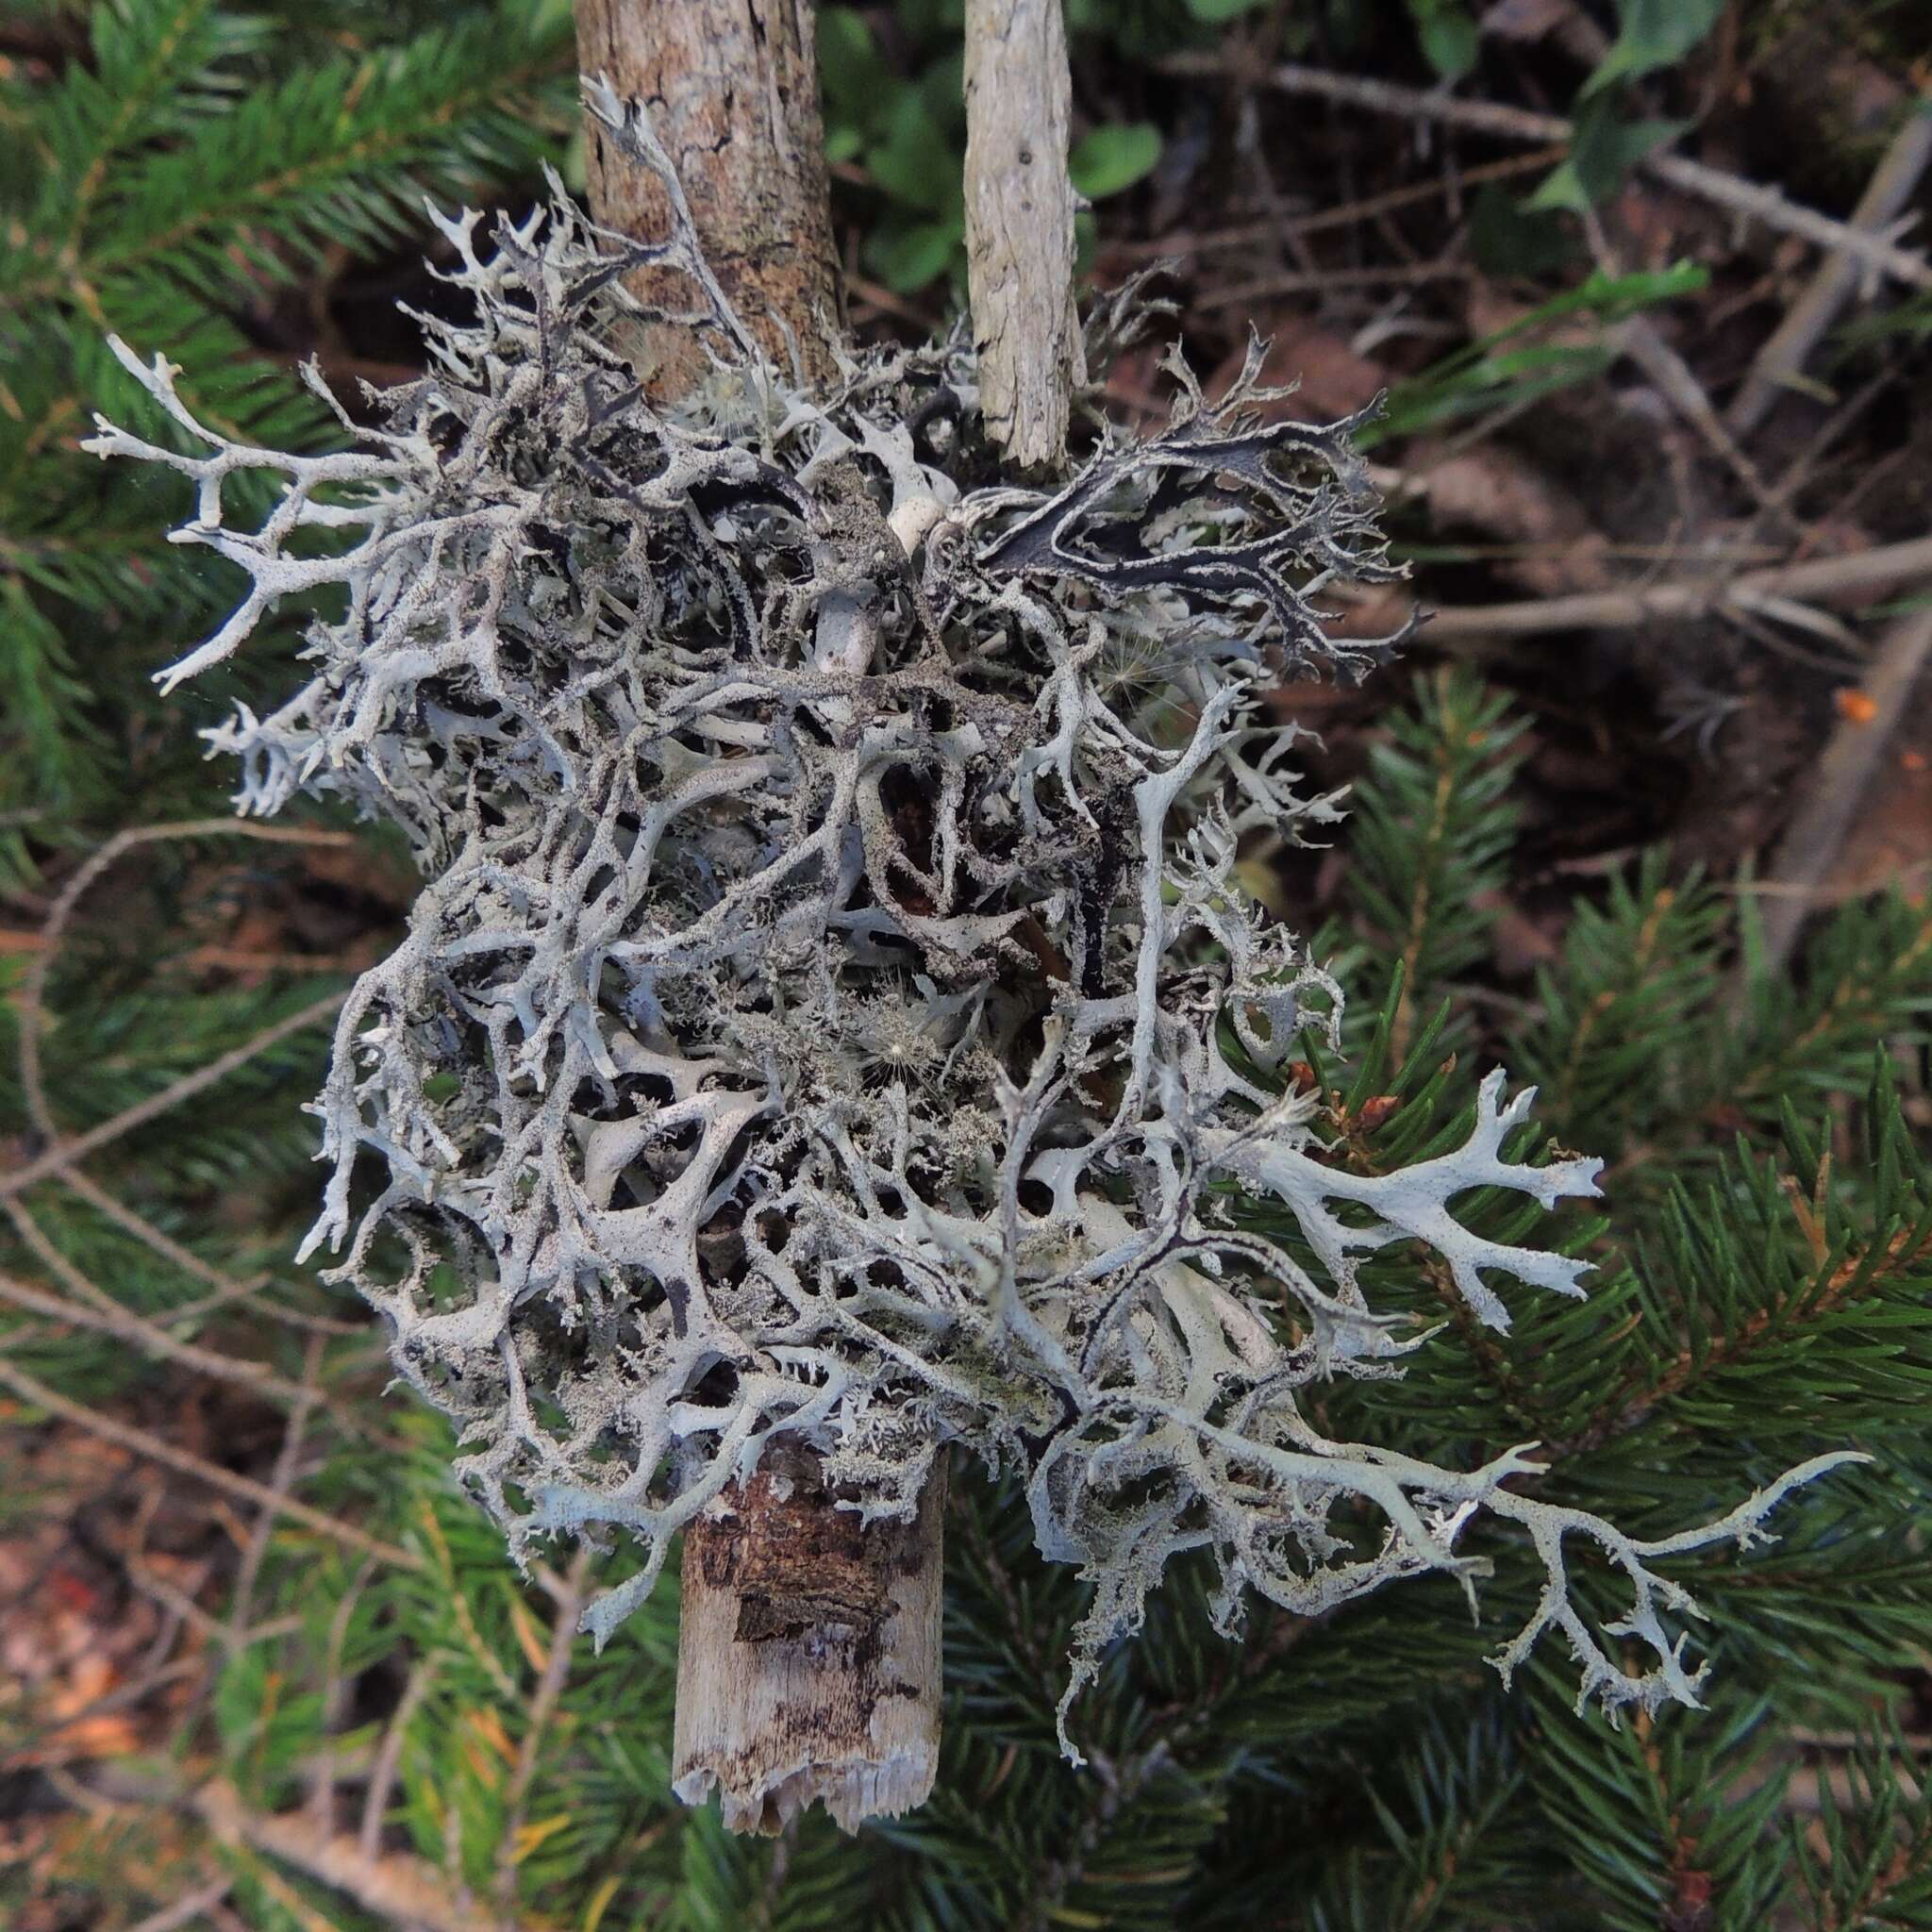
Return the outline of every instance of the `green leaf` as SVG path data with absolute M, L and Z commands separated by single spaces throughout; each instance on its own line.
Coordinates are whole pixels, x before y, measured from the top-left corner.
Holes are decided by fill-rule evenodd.
M 1566 266 L 1577 254 L 1576 241 L 1557 211 L 1531 209 L 1500 184 L 1491 183 L 1479 190 L 1471 206 L 1469 236 L 1472 255 L 1479 268 L 1489 275 L 1533 277 L 1548 275 Z
M 1510 346 L 1543 325 L 1584 312 L 1608 322 L 1704 288 L 1708 277 L 1696 264 L 1679 263 L 1669 270 L 1611 277 L 1594 273 L 1581 285 L 1534 308 L 1507 327 L 1456 352 L 1430 369 L 1395 386 L 1383 417 L 1358 433 L 1358 445 L 1365 448 L 1391 435 L 1412 434 L 1433 425 L 1486 407 L 1523 401 L 1591 376 L 1606 368 L 1612 353 L 1604 345 L 1578 347 L 1561 344 Z
M 1084 197 L 1094 201 L 1120 192 L 1150 173 L 1158 161 L 1162 147 L 1160 132 L 1150 123 L 1110 125 L 1091 130 L 1074 147 L 1068 163 L 1074 186 Z
M 924 287 L 950 268 L 963 242 L 963 225 L 957 220 L 912 224 L 905 227 L 881 229 L 868 240 L 864 252 L 867 265 L 888 288 L 898 293 L 909 293 Z
M 1440 77 L 1451 80 L 1462 78 L 1475 67 L 1480 52 L 1480 37 L 1474 22 L 1456 0 L 1408 0 L 1408 10 L 1417 26 L 1422 50 Z
M 818 56 L 828 147 L 833 137 L 869 130 L 879 124 L 900 83 L 883 62 L 865 17 L 854 7 L 823 8 L 818 14 Z
M 1185 0 L 1187 10 L 1195 20 L 1210 24 L 1220 24 L 1235 19 L 1268 4 L 1268 0 Z
M 919 89 L 906 88 L 891 102 L 885 118 L 885 138 L 867 150 L 866 166 L 874 181 L 897 202 L 935 216 L 957 214 L 964 203 L 959 156 L 942 127 L 935 124 Z
M 1607 101 L 1592 101 L 1577 117 L 1571 154 L 1529 198 L 1525 206 L 1532 211 L 1561 209 L 1578 213 L 1597 205 L 1619 187 L 1631 168 L 1646 156 L 1677 137 L 1690 124 L 1679 121 L 1621 122 Z
M 1613 84 L 1682 61 L 1711 32 L 1724 13 L 1724 0 L 1617 0 L 1621 32 L 1609 51 L 1586 82 L 1579 98 L 1589 98 Z

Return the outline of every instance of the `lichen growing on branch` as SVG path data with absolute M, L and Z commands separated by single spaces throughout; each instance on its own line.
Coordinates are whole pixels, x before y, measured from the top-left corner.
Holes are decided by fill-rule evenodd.
M 1357 676 L 1396 643 L 1332 638 L 1318 607 L 1325 584 L 1393 577 L 1347 422 L 1264 424 L 1259 343 L 1225 394 L 1209 401 L 1176 355 L 1172 420 L 1140 439 L 1090 413 L 1088 454 L 1056 493 L 1010 486 L 979 431 L 970 346 L 854 351 L 819 392 L 766 363 L 706 268 L 673 175 L 641 111 L 593 90 L 592 108 L 670 195 L 670 232 L 647 243 L 599 231 L 563 196 L 479 246 L 477 215 L 441 221 L 472 321 L 423 319 L 435 361 L 338 455 L 292 457 L 227 442 L 176 397 L 168 365 L 116 351 L 182 433 L 167 449 L 103 424 L 92 449 L 166 464 L 194 479 L 198 510 L 176 534 L 242 566 L 249 592 L 221 631 L 162 675 L 169 687 L 228 658 L 281 598 L 340 585 L 345 608 L 309 631 L 312 680 L 278 708 L 209 734 L 242 764 L 242 808 L 273 813 L 298 791 L 341 793 L 408 831 L 427 879 L 395 954 L 361 975 L 341 1013 L 320 1113 L 332 1176 L 311 1238 L 390 1321 L 396 1369 L 460 1429 L 460 1474 L 522 1554 L 554 1534 L 635 1537 L 646 1560 L 588 1615 L 601 1637 L 652 1589 L 673 1537 L 781 1436 L 811 1443 L 844 1502 L 871 1517 L 908 1514 L 942 1443 L 1024 1471 L 1041 1548 L 1093 1581 L 1069 1697 L 1180 1551 L 1212 1551 L 1227 1625 L 1248 1591 L 1315 1613 L 1407 1574 L 1480 1571 L 1457 1542 L 1479 1513 L 1521 1525 L 1549 1575 L 1535 1619 L 1497 1658 L 1506 1672 L 1555 1625 L 1607 1708 L 1696 1699 L 1671 1614 L 1695 1607 L 1651 1562 L 1707 1543 L 1749 1541 L 1778 1497 L 1840 1458 L 1811 1462 L 1722 1520 L 1654 1543 L 1522 1492 L 1524 1450 L 1461 1471 L 1324 1435 L 1299 1397 L 1329 1377 L 1393 1374 L 1418 1339 L 1363 1296 L 1359 1264 L 1394 1242 L 1434 1252 L 1476 1321 L 1505 1326 L 1504 1280 L 1574 1296 L 1582 1263 L 1478 1237 L 1451 1209 L 1477 1187 L 1555 1202 L 1594 1192 L 1595 1161 L 1511 1158 L 1531 1097 L 1491 1074 L 1462 1146 L 1378 1177 L 1329 1158 L 1315 1108 L 1279 1072 L 1301 1028 L 1335 1030 L 1341 990 L 1235 881 L 1238 841 L 1334 822 L 1334 801 L 1303 795 L 1261 693 L 1285 666 Z M 619 277 L 644 262 L 682 270 L 713 375 L 682 405 L 653 404 L 614 345 L 639 310 Z M 1573 1605 L 1565 1561 L 1581 1544 L 1623 1573 L 1630 1607 L 1600 1629 Z M 224 523 L 225 482 L 267 470 L 281 492 L 258 531 Z M 1093 318 L 1091 367 L 1156 311 L 1128 296 Z M 1284 1208 L 1302 1237 L 1292 1256 L 1237 1211 L 1257 1198 Z M 1616 1637 L 1646 1655 L 1632 1674 L 1605 1647 Z

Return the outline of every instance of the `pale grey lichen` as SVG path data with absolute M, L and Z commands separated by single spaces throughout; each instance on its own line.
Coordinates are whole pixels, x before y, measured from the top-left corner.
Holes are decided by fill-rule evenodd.
M 601 1638 L 652 1589 L 672 1538 L 783 1433 L 811 1441 L 848 1505 L 872 1517 L 908 1513 L 941 1443 L 1024 1471 L 1041 1549 L 1093 1580 L 1069 1697 L 1180 1551 L 1211 1550 L 1230 1626 L 1246 1592 L 1317 1613 L 1407 1574 L 1479 1572 L 1456 1543 L 1478 1512 L 1526 1530 L 1549 1577 L 1534 1619 L 1496 1659 L 1506 1673 L 1554 1625 L 1606 1708 L 1695 1700 L 1698 1680 L 1662 1615 L 1695 1608 L 1655 1558 L 1757 1536 L 1770 1507 L 1837 1457 L 1809 1463 L 1720 1521 L 1654 1542 L 1522 1492 L 1525 1449 L 1465 1471 L 1323 1435 L 1296 1398 L 1324 1378 L 1393 1374 L 1421 1338 L 1368 1306 L 1357 1270 L 1392 1242 L 1433 1250 L 1478 1322 L 1507 1324 L 1497 1279 L 1577 1295 L 1582 1262 L 1479 1237 L 1451 1208 L 1471 1189 L 1512 1190 L 1543 1205 L 1594 1192 L 1595 1160 L 1521 1161 L 1506 1150 L 1532 1098 L 1489 1076 L 1464 1144 L 1399 1173 L 1369 1176 L 1328 1155 L 1313 1100 L 1277 1077 L 1301 1027 L 1335 1030 L 1341 991 L 1236 882 L 1237 841 L 1334 821 L 1333 800 L 1303 796 L 1261 693 L 1282 664 L 1357 672 L 1391 647 L 1332 638 L 1315 602 L 1331 579 L 1392 577 L 1347 422 L 1262 424 L 1261 350 L 1211 403 L 1175 356 L 1172 421 L 1142 440 L 1092 417 L 1091 452 L 1058 492 L 1012 487 L 979 435 L 970 345 L 853 352 L 820 393 L 766 362 L 706 270 L 671 172 L 641 112 L 592 92 L 615 140 L 666 182 L 673 226 L 648 245 L 596 230 L 563 194 L 479 250 L 476 215 L 439 221 L 473 322 L 423 321 L 435 361 L 338 455 L 293 457 L 228 442 L 176 397 L 168 365 L 115 351 L 183 433 L 185 454 L 101 425 L 93 449 L 167 464 L 196 481 L 198 512 L 176 535 L 242 566 L 248 594 L 218 634 L 162 675 L 168 687 L 227 658 L 279 599 L 340 585 L 346 608 L 309 631 L 313 678 L 265 719 L 245 711 L 210 737 L 242 763 L 242 809 L 273 813 L 299 790 L 341 793 L 406 828 L 428 878 L 398 950 L 360 977 L 342 1011 L 320 1113 L 332 1177 L 312 1236 L 391 1324 L 396 1369 L 461 1430 L 460 1474 L 523 1552 L 557 1532 L 636 1537 L 643 1568 L 588 1614 Z M 640 311 L 618 277 L 646 261 L 683 270 L 715 373 L 684 405 L 654 406 L 614 346 Z M 1628 1613 L 1599 1631 L 1574 1606 L 1564 1568 L 1568 1544 L 1594 1545 L 1629 1585 Z M 225 525 L 224 482 L 263 469 L 283 488 L 258 531 Z M 1237 1211 L 1257 1199 L 1287 1210 L 1307 1266 Z M 1137 321 L 1130 300 L 1095 318 L 1093 366 Z M 1633 1639 L 1649 1662 L 1626 1673 L 1605 1639 Z

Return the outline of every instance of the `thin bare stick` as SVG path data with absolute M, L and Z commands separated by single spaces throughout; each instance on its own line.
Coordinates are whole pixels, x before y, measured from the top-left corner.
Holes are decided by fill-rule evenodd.
M 1876 652 L 1860 688 L 1865 703 L 1840 720 L 1812 771 L 1772 864 L 1767 883 L 1779 890 L 1766 900 L 1762 916 L 1764 968 L 1775 975 L 1788 961 L 1814 895 L 1824 883 L 1920 676 L 1932 655 L 1932 609 L 1912 614 L 1893 627 Z
M 355 1838 L 323 1832 L 308 1818 L 291 1815 L 268 1815 L 250 1810 L 231 1783 L 216 1778 L 194 1792 L 192 1807 L 221 1842 L 242 1844 L 290 1865 L 350 1899 L 361 1908 L 401 1925 L 425 1928 L 425 1932 L 514 1932 L 507 1922 L 457 1901 L 431 1866 L 413 1857 L 398 1853 L 373 1859 L 365 1857 Z
M 242 820 L 208 819 L 170 823 L 125 830 L 108 840 L 81 865 L 58 894 L 42 929 L 41 941 L 23 985 L 20 1005 L 19 1064 L 29 1117 L 45 1139 L 58 1141 L 61 1134 L 52 1116 L 44 1088 L 41 1053 L 46 988 L 54 961 L 77 902 L 110 866 L 127 852 L 144 844 L 215 835 L 239 836 L 267 842 L 300 845 L 354 845 L 354 836 L 338 831 L 296 826 L 272 826 Z
M 1922 254 L 1899 247 L 1888 235 L 1864 233 L 1848 223 L 1790 201 L 1776 187 L 1763 186 L 1672 153 L 1657 151 L 1636 164 L 1644 172 L 1736 214 L 1801 237 L 1827 250 L 1842 250 L 1870 271 L 1919 289 L 1932 288 L 1932 270 Z M 1336 74 L 1293 63 L 1279 63 L 1259 77 L 1268 85 L 1290 95 L 1322 97 L 1398 119 L 1429 121 L 1510 140 L 1550 144 L 1570 142 L 1575 130 L 1565 118 L 1487 102 L 1465 100 L 1360 76 Z M 1213 55 L 1176 55 L 1158 63 L 1162 71 L 1186 77 L 1221 77 L 1227 72 L 1224 61 Z
M 538 1769 L 543 1740 L 566 1683 L 590 1574 L 590 1551 L 580 1547 L 568 1567 L 557 1606 L 549 1649 L 532 1699 L 507 1799 L 497 1850 L 496 1889 L 499 1906 L 508 1912 L 514 1907 L 520 1846 L 529 1791 Z
M 1071 85 L 1061 0 L 966 0 L 964 88 L 967 120 L 964 196 L 970 300 L 979 367 L 982 417 L 990 435 L 1024 469 L 1061 466 L 1074 393 L 1086 381 L 1081 329 L 1074 294 L 1074 196 L 1067 170 Z
M 269 1277 L 242 1280 L 229 1275 L 181 1244 L 92 1180 L 77 1167 L 69 1166 L 59 1174 L 63 1184 L 104 1216 L 162 1257 L 210 1288 L 211 1293 L 162 1311 L 154 1318 L 157 1324 L 170 1326 L 197 1319 L 238 1301 L 277 1322 L 308 1331 L 339 1336 L 366 1336 L 372 1331 L 370 1323 L 339 1320 L 287 1307 L 260 1294 Z
M 373 1536 L 291 1496 L 278 1495 L 268 1486 L 227 1470 L 147 1431 L 117 1420 L 66 1398 L 11 1361 L 0 1356 L 0 1383 L 24 1401 L 105 1440 L 254 1505 L 268 1507 L 323 1535 L 397 1568 L 421 1572 L 424 1560 L 413 1552 Z
M 1932 574 L 1932 538 L 1924 538 L 1835 558 L 1781 565 L 1707 580 L 1665 582 L 1645 587 L 1503 604 L 1436 608 L 1424 637 L 1432 641 L 1455 641 L 1480 649 L 1481 641 L 1579 629 L 1632 627 L 1656 622 L 1706 616 L 1730 608 L 1747 609 L 1766 596 L 1826 600 L 1878 590 Z
M 363 1593 L 377 1566 L 373 1558 L 365 1558 L 344 1591 L 331 1618 L 324 1657 L 322 1703 L 324 1740 L 311 1768 L 308 1811 L 320 1829 L 333 1834 L 336 1781 L 339 1774 L 338 1737 L 348 1706 L 350 1686 L 342 1668 L 349 1628 Z
M 243 1386 L 258 1393 L 298 1403 L 306 1398 L 302 1388 L 263 1364 L 229 1357 L 179 1341 L 126 1309 L 85 1307 L 42 1291 L 5 1274 L 0 1274 L 0 1300 L 61 1324 L 115 1336 L 155 1357 L 175 1361 L 202 1374 Z M 19 1204 L 11 1203 L 8 1209 L 17 1211 Z
M 1257 301 L 1295 293 L 1319 293 L 1347 290 L 1425 286 L 1441 282 L 1473 279 L 1477 271 L 1468 262 L 1444 259 L 1412 264 L 1391 264 L 1357 269 L 1317 270 L 1307 273 L 1289 272 L 1219 289 L 1201 296 L 1192 306 L 1200 311 L 1213 311 L 1231 307 L 1249 307 Z
M 1638 312 L 1613 326 L 1610 336 L 1623 352 L 1630 356 L 1678 416 L 1733 473 L 1762 511 L 1774 509 L 1772 489 L 1754 460 L 1737 442 L 1686 360 L 1667 341 L 1648 317 Z M 1602 220 L 1591 209 L 1582 217 L 1592 254 L 1601 271 L 1614 279 L 1628 272 Z
M 1792 384 L 1813 348 L 1861 283 L 1872 278 L 1870 267 L 1849 250 L 1839 247 L 1823 260 L 1777 329 L 1764 341 L 1726 412 L 1726 424 L 1734 437 L 1748 436 Z M 1897 134 L 1851 214 L 1851 227 L 1866 235 L 1888 232 L 1910 198 L 1932 157 L 1932 100 L 1920 99 Z
M 231 1651 L 295 1633 L 303 1628 L 303 1620 L 297 1613 L 268 1619 L 238 1634 L 226 1620 L 216 1617 L 200 1606 L 192 1596 L 149 1568 L 140 1557 L 125 1557 L 122 1566 L 136 1589 L 154 1599 L 193 1629 L 198 1636 Z
M 1108 242 L 1108 256 L 1129 259 L 1184 258 L 1248 247 L 1291 235 L 1303 239 L 1444 198 L 1453 184 L 1451 176 L 1441 175 L 1336 208 L 1319 209 L 1280 222 L 1271 219 L 1248 221 L 1199 234 L 1171 235 L 1143 242 Z M 1509 157 L 1462 169 L 1453 183 L 1460 191 L 1492 182 L 1516 178 L 1555 165 L 1568 153 L 1567 145 L 1558 144 L 1526 155 Z
M 277 1519 L 296 1479 L 304 1435 L 318 1394 L 318 1379 L 322 1364 L 322 1338 L 310 1337 L 306 1349 L 303 1380 L 284 1424 L 283 1436 L 268 1487 L 273 1501 L 263 1505 L 243 1553 L 229 1609 L 230 1627 L 238 1633 L 247 1627 L 257 1581 Z
M 213 1086 L 279 1042 L 335 1015 L 345 994 L 336 991 L 273 1024 L 236 1048 L 175 1081 L 157 1093 L 88 1130 L 54 1145 L 31 1160 L 0 1176 L 0 1200 L 8 1199 L 167 1112 L 176 1106 Z
M 387 1725 L 366 1790 L 357 1841 L 359 1855 L 365 1862 L 375 1862 L 380 1855 L 381 1837 L 390 1796 L 394 1785 L 408 1728 L 429 1689 L 441 1662 L 441 1654 L 433 1651 L 414 1665 L 405 1685 L 403 1694 Z
M 188 1894 L 175 1905 L 165 1907 L 141 1920 L 129 1932 L 175 1932 L 208 1912 L 225 1898 L 235 1884 L 234 1877 L 224 1875 Z

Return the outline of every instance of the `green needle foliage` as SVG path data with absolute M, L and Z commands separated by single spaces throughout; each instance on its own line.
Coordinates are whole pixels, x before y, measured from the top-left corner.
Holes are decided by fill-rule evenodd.
M 0 65 L 0 885 L 31 878 L 40 851 L 95 840 L 137 789 L 146 819 L 207 801 L 191 731 L 157 732 L 142 694 L 156 663 L 229 598 L 229 574 L 165 545 L 156 491 L 76 450 L 95 411 L 133 410 L 150 432 L 172 435 L 104 347 L 108 333 L 168 344 L 193 405 L 243 437 L 308 450 L 332 446 L 341 434 L 285 358 L 258 346 L 271 307 L 302 296 L 327 264 L 420 249 L 425 194 L 454 205 L 534 175 L 540 158 L 559 152 L 574 111 L 569 8 L 520 0 L 409 11 L 319 0 L 246 11 L 208 0 L 105 0 L 85 11 L 86 53 L 59 63 L 21 59 Z M 82 26 L 80 17 L 53 9 L 43 15 L 52 42 Z

